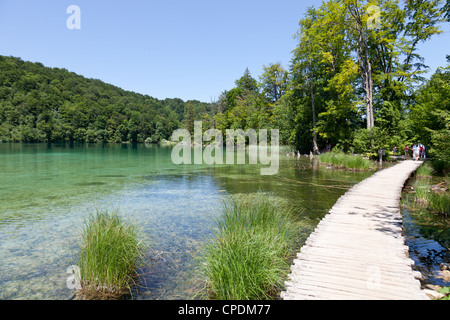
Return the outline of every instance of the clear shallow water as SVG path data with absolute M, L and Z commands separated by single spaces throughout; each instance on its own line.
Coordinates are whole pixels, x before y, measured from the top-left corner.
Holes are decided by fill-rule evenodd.
M 405 239 L 406 244 L 409 248 L 410 258 L 415 261 L 414 269 L 421 272 L 424 277 L 422 281 L 422 285 L 430 284 L 447 287 L 450 286 L 450 281 L 445 281 L 440 274 L 440 264 L 443 263 L 449 264 L 450 260 L 450 229 L 450 224 L 448 220 L 442 217 L 436 216 L 433 214 L 425 213 L 429 217 L 424 217 L 424 210 L 416 210 L 403 208 L 402 212 L 404 221 Z
M 272 192 L 290 203 L 304 222 L 302 233 L 305 239 L 340 196 L 352 186 L 370 175 L 366 173 L 327 170 L 306 158 L 301 159 L 281 157 L 279 174 L 272 176 L 260 176 L 260 166 L 242 165 L 196 166 L 175 166 L 170 159 L 171 147 L 109 144 L 0 144 L 0 299 L 71 299 L 74 292 L 66 287 L 67 267 L 73 264 L 78 251 L 77 241 L 85 217 L 95 208 L 118 209 L 125 218 L 137 224 L 146 243 L 151 246 L 147 253 L 149 260 L 142 279 L 143 285 L 135 293 L 136 299 L 190 299 L 202 280 L 196 276 L 195 269 L 198 265 L 202 245 L 212 233 L 213 219 L 222 197 L 228 194 L 249 193 L 264 191 Z

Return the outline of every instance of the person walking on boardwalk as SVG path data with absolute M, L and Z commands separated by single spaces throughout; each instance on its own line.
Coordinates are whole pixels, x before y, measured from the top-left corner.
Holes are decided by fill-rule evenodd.
M 414 144 L 413 147 L 413 156 L 416 162 L 417 160 L 418 162 L 420 155 L 420 149 L 418 145 Z
M 425 160 L 426 158 L 426 148 L 422 143 L 421 145 L 420 158 L 421 160 Z
M 396 156 L 397 156 L 397 149 L 396 145 L 394 145 L 393 150 L 393 155 Z
M 406 158 L 407 157 L 409 156 L 409 149 L 408 145 L 405 145 L 404 151 L 406 153 L 404 154 Z

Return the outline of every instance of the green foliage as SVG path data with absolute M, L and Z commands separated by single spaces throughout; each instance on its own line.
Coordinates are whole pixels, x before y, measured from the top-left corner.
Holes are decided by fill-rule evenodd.
M 411 107 L 410 117 L 412 126 L 416 134 L 420 137 L 427 148 L 431 157 L 435 160 L 443 162 L 450 162 L 450 65 L 445 68 L 440 68 L 418 91 L 416 95 L 417 103 Z
M 259 91 L 257 81 L 252 77 L 248 68 L 246 68 L 246 69 L 243 76 L 235 82 L 238 89 L 245 93 L 255 93 Z
M 363 154 L 375 159 L 379 158 L 378 150 L 385 150 L 385 154 L 387 155 L 395 144 L 398 148 L 402 145 L 401 137 L 393 136 L 389 135 L 386 129 L 375 127 L 372 129 L 361 129 L 355 132 L 351 148 L 353 152 Z
M 295 238 L 298 231 L 298 224 L 292 212 L 272 198 L 264 194 L 259 194 L 254 198 L 233 196 L 223 202 L 222 213 L 217 222 L 216 234 L 206 249 L 204 271 L 208 280 L 206 289 L 211 296 L 219 300 L 250 300 L 273 299 L 283 282 L 283 278 L 289 271 L 290 265 L 288 258 L 292 253 Z
M 179 99 L 168 99 L 161 101 L 149 96 L 126 91 L 98 80 L 88 79 L 63 69 L 45 67 L 39 63 L 25 62 L 18 58 L 0 56 L 0 141 L 23 142 L 79 141 L 84 142 L 141 142 L 148 141 L 157 142 L 163 139 L 169 139 L 174 130 L 180 128 L 185 116 L 185 106 L 189 104 L 199 113 L 204 112 L 209 104 L 196 101 L 186 103 Z
M 288 87 L 289 74 L 288 71 L 283 68 L 280 63 L 272 63 L 267 66 L 263 66 L 263 73 L 260 77 L 262 92 L 271 103 L 276 103 L 285 93 Z
M 427 154 L 442 171 L 448 170 L 450 159 L 450 67 L 440 68 L 428 82 L 422 77 L 427 68 L 418 51 L 419 46 L 441 32 L 439 26 L 448 16 L 448 1 L 340 0 L 323 1 L 318 8 L 310 7 L 300 21 L 296 37 L 298 41 L 288 70 L 283 68 L 279 62 L 264 66 L 258 83 L 247 68 L 234 87 L 224 91 L 216 102 L 206 103 L 176 99 L 158 100 L 148 96 L 125 91 L 97 80 L 87 79 L 63 69 L 53 69 L 14 58 L 0 56 L 0 141 L 40 142 L 44 141 L 125 142 L 143 142 L 152 143 L 169 139 L 172 132 L 179 127 L 188 128 L 192 133 L 194 121 L 203 121 L 203 129 L 216 128 L 224 134 L 227 129 L 280 129 L 280 142 L 304 153 L 325 149 L 329 143 L 341 151 L 364 154 L 372 158 L 378 158 L 378 150 L 383 149 L 389 154 L 395 144 L 400 153 L 406 144 L 423 143 L 427 149 Z M 367 10 L 372 4 L 380 7 L 381 23 L 374 29 L 368 26 L 369 15 Z
M 440 32 L 438 25 L 442 20 L 442 12 L 439 8 L 441 1 L 410 1 L 404 4 L 394 0 L 384 1 L 333 1 L 322 2 L 319 9 L 310 8 L 304 18 L 300 20 L 297 45 L 292 62 L 291 73 L 292 80 L 290 98 L 298 114 L 291 129 L 295 139 L 291 139 L 301 151 L 311 151 L 313 129 L 319 134 L 318 142 L 322 147 L 328 142 L 346 151 L 353 150 L 358 152 L 376 155 L 378 149 L 391 150 L 394 144 L 398 145 L 422 136 L 411 129 L 407 104 L 415 104 L 413 93 L 415 84 L 424 80 L 421 76 L 425 68 L 423 60 L 417 52 L 418 44 L 426 41 Z M 367 100 L 373 95 L 373 103 L 376 131 L 370 133 L 362 131 L 367 107 Z M 366 13 L 369 5 L 379 5 L 382 22 L 376 30 L 367 27 L 368 17 Z M 443 142 L 445 138 L 435 137 Z M 313 122 L 317 115 L 317 123 Z
M 194 130 L 195 114 L 195 110 L 194 105 L 190 102 L 188 102 L 185 107 L 185 117 L 184 122 L 185 120 L 185 129 L 187 129 L 191 134 L 192 135 L 194 134 Z

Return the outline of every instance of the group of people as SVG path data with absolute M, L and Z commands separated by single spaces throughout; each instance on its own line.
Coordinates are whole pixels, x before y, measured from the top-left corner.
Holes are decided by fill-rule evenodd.
M 414 143 L 411 147 L 411 150 L 408 145 L 405 145 L 404 152 L 405 157 L 409 157 L 409 151 L 412 150 L 412 158 L 416 160 L 417 161 L 426 159 L 426 150 L 425 146 L 421 143 L 417 144 Z M 398 151 L 396 146 L 394 146 L 393 150 L 394 156 L 397 155 L 397 151 Z

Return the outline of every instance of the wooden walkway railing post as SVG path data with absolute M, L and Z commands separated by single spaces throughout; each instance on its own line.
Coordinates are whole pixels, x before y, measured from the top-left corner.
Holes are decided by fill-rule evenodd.
M 366 299 L 403 300 L 429 299 L 427 295 L 421 290 L 420 274 L 412 269 L 414 262 L 408 258 L 408 250 L 402 234 L 402 217 L 400 211 L 400 196 L 405 183 L 410 176 L 423 162 L 405 161 L 397 165 L 380 171 L 352 188 L 342 196 L 309 237 L 294 261 L 285 291 L 281 293 L 281 298 L 287 300 L 317 299 L 330 300 Z

